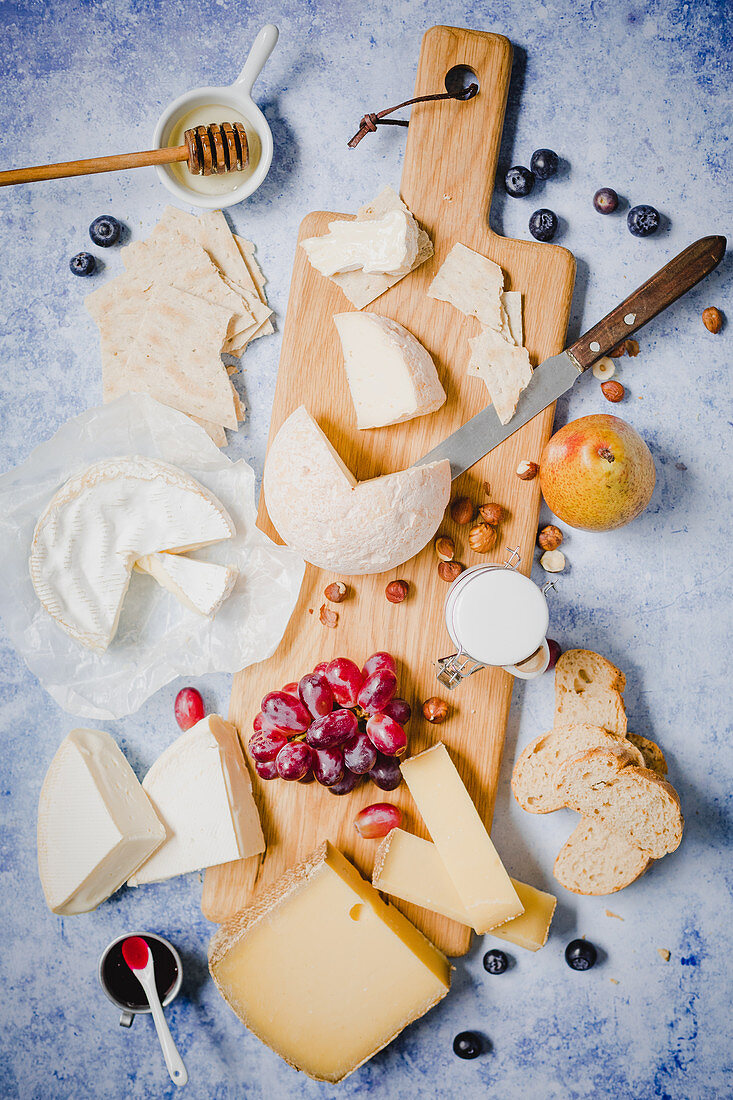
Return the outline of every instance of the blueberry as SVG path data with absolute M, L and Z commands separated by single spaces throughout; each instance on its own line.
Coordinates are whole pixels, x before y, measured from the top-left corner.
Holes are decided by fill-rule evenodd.
M 530 166 L 531 170 L 538 179 L 545 180 L 550 178 L 555 175 L 558 169 L 559 159 L 556 153 L 552 149 L 543 148 L 535 151 L 532 155 L 530 162 Z
M 535 239 L 545 242 L 552 240 L 558 228 L 558 219 L 554 212 L 546 208 L 542 208 L 534 212 L 531 216 L 529 222 L 529 231 Z
M 611 188 L 605 187 L 598 190 L 593 197 L 593 205 L 597 212 L 604 215 L 613 213 L 618 208 L 618 194 Z
M 505 176 L 504 184 L 507 194 L 513 197 L 523 197 L 530 194 L 533 188 L 535 180 L 534 174 L 528 169 L 522 166 L 513 166 L 508 171 Z
M 499 974 L 503 973 L 508 969 L 509 961 L 507 955 L 502 951 L 498 949 L 494 949 L 487 951 L 483 958 L 483 965 L 485 970 L 491 974 Z
M 121 228 L 120 222 L 115 218 L 110 215 L 102 215 L 94 220 L 89 227 L 89 234 L 92 242 L 99 247 L 109 247 L 117 243 L 120 236 Z
M 659 227 L 660 221 L 660 215 L 656 209 L 648 205 L 639 205 L 630 209 L 627 216 L 627 225 L 630 232 L 637 237 L 645 237 L 651 235 L 656 232 Z
M 475 1032 L 468 1031 L 460 1033 L 454 1038 L 453 1045 L 453 1050 L 456 1055 L 464 1059 L 473 1059 L 479 1056 L 482 1052 L 483 1045 L 481 1036 Z
M 69 261 L 69 266 L 72 273 L 78 276 L 88 276 L 92 275 L 96 267 L 96 262 L 94 256 L 85 252 L 80 252 Z
M 581 939 L 575 939 L 568 944 L 565 950 L 565 958 L 567 963 L 573 970 L 584 971 L 593 967 L 597 960 L 597 951 L 595 947 L 591 942 Z

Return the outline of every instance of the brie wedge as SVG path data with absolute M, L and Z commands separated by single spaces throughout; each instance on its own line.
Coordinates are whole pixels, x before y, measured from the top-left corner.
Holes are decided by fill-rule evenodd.
M 440 382 L 431 356 L 420 342 L 403 326 L 391 319 L 371 313 L 351 312 L 335 315 L 334 319 L 341 341 L 344 354 L 344 364 L 357 418 L 357 427 L 361 429 L 374 428 L 397 423 L 436 411 L 446 401 L 446 395 Z
M 409 211 L 392 210 L 373 220 L 363 221 L 341 219 L 329 223 L 328 233 L 319 237 L 307 238 L 301 242 L 312 266 L 325 276 L 362 269 L 366 274 L 381 274 L 404 275 L 410 271 L 418 253 L 418 226 Z
M 258 812 L 253 799 L 250 779 L 235 726 L 216 715 L 209 715 L 183 734 L 166 749 L 149 770 L 142 785 L 166 830 L 166 841 L 128 881 L 131 886 L 159 881 L 214 865 L 246 858 L 264 851 L 265 845 Z
M 69 915 L 90 911 L 117 890 L 165 839 L 165 831 L 128 762 L 111 736 L 103 731 L 80 729 L 71 732 L 62 742 L 48 769 L 40 795 L 37 828 L 39 874 L 48 906 L 55 913 Z
M 163 552 L 143 556 L 135 564 L 135 570 L 150 575 L 164 588 L 171 592 L 186 608 L 206 617 L 213 617 L 230 594 L 238 576 L 236 568 L 200 561 L 181 555 Z
M 39 601 L 64 630 L 83 645 L 104 651 L 114 636 L 135 560 L 162 550 L 182 552 L 228 539 L 235 533 L 234 523 L 219 500 L 190 476 L 172 465 L 138 455 L 101 461 L 67 481 L 54 496 L 37 522 L 31 549 L 30 574 Z
M 270 518 L 283 540 L 312 564 L 332 572 L 353 575 L 379 573 L 400 565 L 418 553 L 434 536 L 449 500 L 451 480 L 449 460 L 414 467 L 358 483 L 303 405 L 289 416 L 272 441 L 264 469 L 264 494 Z

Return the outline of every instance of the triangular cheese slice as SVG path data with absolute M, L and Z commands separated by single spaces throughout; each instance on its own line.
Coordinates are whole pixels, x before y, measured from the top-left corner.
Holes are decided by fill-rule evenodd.
M 135 564 L 135 569 L 152 577 L 163 587 L 169 591 L 187 608 L 206 617 L 213 617 L 231 592 L 239 571 L 230 567 L 201 561 L 181 555 L 160 552 L 142 557 Z

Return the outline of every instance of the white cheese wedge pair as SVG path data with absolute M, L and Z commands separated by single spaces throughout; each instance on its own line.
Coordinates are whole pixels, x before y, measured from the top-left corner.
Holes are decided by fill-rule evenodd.
M 312 564 L 329 571 L 349 575 L 380 573 L 398 566 L 416 554 L 433 538 L 449 501 L 451 480 L 449 460 L 417 466 L 359 483 L 303 405 L 288 417 L 274 438 L 266 460 L 263 485 L 269 516 L 282 539 Z
M 263 852 L 265 846 L 249 777 L 235 728 L 214 714 L 198 723 L 170 746 L 152 767 L 141 785 L 113 738 L 101 730 L 74 730 L 64 739 L 50 765 L 40 795 L 38 815 L 38 863 L 41 882 L 49 909 L 64 916 L 93 910 L 129 879 L 132 884 L 155 881 Z
M 343 348 L 345 370 L 357 418 L 357 428 L 362 429 L 382 427 L 434 412 L 444 404 L 446 395 L 438 377 L 432 357 L 424 347 L 409 331 L 396 321 L 371 313 L 352 312 L 334 315 L 334 320 Z
M 56 492 L 38 521 L 33 536 L 29 568 L 35 591 L 42 605 L 68 634 L 89 648 L 104 651 L 114 637 L 135 561 L 161 551 L 186 552 L 231 538 L 235 532 L 234 523 L 221 502 L 193 478 L 172 465 L 141 456 L 128 456 L 98 462 L 68 481 Z

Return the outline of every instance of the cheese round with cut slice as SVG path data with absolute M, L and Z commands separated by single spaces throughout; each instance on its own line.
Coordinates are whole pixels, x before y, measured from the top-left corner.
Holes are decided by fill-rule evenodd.
M 329 571 L 350 575 L 378 573 L 394 568 L 417 554 L 433 537 L 441 521 L 450 496 L 451 477 L 449 460 L 414 467 L 358 483 L 306 408 L 302 405 L 285 420 L 270 446 L 264 473 L 264 492 L 270 518 L 283 540 L 312 564 Z
M 186 608 L 206 617 L 213 617 L 230 594 L 238 576 L 237 569 L 222 565 L 197 560 L 181 554 L 163 552 L 146 555 L 135 562 L 135 570 L 150 575 L 164 588 L 171 592 Z
M 104 651 L 114 637 L 134 562 L 145 555 L 164 550 L 183 552 L 231 538 L 235 532 L 233 521 L 220 501 L 193 478 L 172 465 L 145 457 L 131 456 L 100 461 L 67 481 L 52 498 L 35 527 L 29 565 L 31 578 L 39 601 L 65 631 L 85 646 Z
M 397 423 L 436 411 L 447 400 L 432 358 L 426 349 L 409 331 L 396 321 L 376 314 L 355 311 L 335 315 L 334 319 L 341 341 L 344 354 L 344 365 L 357 417 L 357 428 L 362 429 L 379 427 Z

